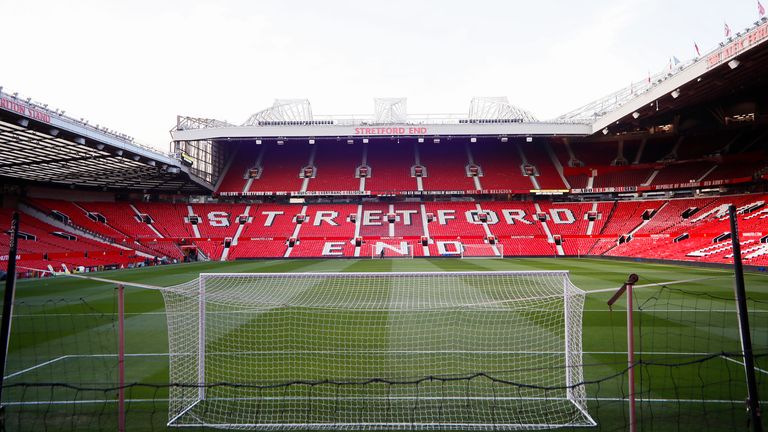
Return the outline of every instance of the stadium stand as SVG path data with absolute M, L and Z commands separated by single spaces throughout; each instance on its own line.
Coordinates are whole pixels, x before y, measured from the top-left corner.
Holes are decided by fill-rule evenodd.
M 743 237 L 746 261 L 755 265 L 765 262 L 768 250 L 765 246 L 768 196 L 760 193 L 722 197 L 589 202 L 515 201 L 339 204 L 245 204 L 95 203 L 75 203 L 53 200 L 29 200 L 36 210 L 43 208 L 72 212 L 81 207 L 103 215 L 131 236 L 118 241 L 90 239 L 78 234 L 79 225 L 56 227 L 37 217 L 49 218 L 46 212 L 25 215 L 24 239 L 20 241 L 20 252 L 26 262 L 44 266 L 77 265 L 126 265 L 157 257 L 182 260 L 185 254 L 183 248 L 195 247 L 209 260 L 229 259 L 295 257 L 369 257 L 376 242 L 384 242 L 396 248 L 403 242 L 413 246 L 415 256 L 424 255 L 421 238 L 429 238 L 428 253 L 432 256 L 447 255 L 440 249 L 456 244 L 486 244 L 491 236 L 502 246 L 506 256 L 600 255 L 711 262 L 729 262 L 730 244 L 722 234 L 729 230 L 724 213 L 731 202 L 740 209 L 739 224 L 750 237 Z M 109 225 L 98 226 L 81 220 L 84 225 L 106 232 L 121 232 Z M 151 228 L 130 214 L 137 212 L 152 220 Z M 189 221 L 190 209 L 199 219 L 195 233 Z M 2 233 L 0 245 L 8 245 L 7 233 Z M 10 211 L 6 209 L 1 213 L 6 221 Z M 360 247 L 354 245 L 359 237 Z
M 518 146 L 511 141 L 506 143 L 495 140 L 478 140 L 477 144 L 471 147 L 475 162 L 482 168 L 483 175 L 481 182 L 483 189 L 507 189 L 519 191 L 528 191 L 534 188 L 529 176 L 523 175 L 523 163 Z
M 324 191 L 359 191 L 360 181 L 356 176 L 356 171 L 362 160 L 362 145 L 351 145 L 340 142 L 321 142 L 316 145 L 316 154 L 314 162 L 316 169 L 315 177 L 309 181 L 307 190 L 315 192 Z
M 466 152 L 467 141 L 454 140 L 443 143 L 425 142 L 417 145 L 421 165 L 426 166 L 427 176 L 422 179 L 424 190 L 437 190 L 448 191 L 453 190 L 464 191 L 477 189 L 473 179 L 467 176 L 467 167 L 469 163 Z
M 414 146 L 417 140 L 411 139 L 396 140 L 363 144 L 366 155 L 367 165 L 371 167 L 371 172 L 365 183 L 365 190 L 382 193 L 390 193 L 400 191 L 417 191 L 417 181 L 411 174 L 411 169 L 415 165 Z
M 310 152 L 310 145 L 305 142 L 292 142 L 288 145 L 277 143 L 265 143 L 261 163 L 261 174 L 259 178 L 253 180 L 247 192 L 281 192 L 300 191 L 302 187 L 301 171 L 308 164 Z M 254 166 L 257 161 L 253 160 Z

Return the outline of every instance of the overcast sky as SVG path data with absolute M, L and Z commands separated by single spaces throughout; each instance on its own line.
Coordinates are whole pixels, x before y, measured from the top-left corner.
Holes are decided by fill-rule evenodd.
M 743 30 L 758 18 L 756 0 L 438 1 L 218 1 L 0 0 L 4 44 L 0 69 L 0 86 L 90 121 L 132 135 L 138 141 L 166 151 L 177 114 L 221 119 L 240 124 L 255 112 L 270 106 L 275 98 L 309 98 L 315 114 L 372 114 L 374 97 L 408 97 L 408 113 L 467 113 L 472 96 L 507 96 L 511 103 L 531 111 L 540 119 L 550 119 L 667 68 L 671 55 L 683 60 L 694 57 L 694 40 L 705 53 L 723 40 L 724 20 L 734 32 Z

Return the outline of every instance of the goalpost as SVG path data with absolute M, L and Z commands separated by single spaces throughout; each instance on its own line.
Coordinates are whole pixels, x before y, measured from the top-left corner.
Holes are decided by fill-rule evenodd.
M 588 413 L 582 373 L 581 333 L 584 292 L 572 284 L 566 271 L 533 272 L 338 273 L 200 274 L 199 279 L 163 290 L 168 324 L 170 364 L 169 426 L 275 430 L 314 430 L 429 429 L 494 430 L 535 429 L 597 425 Z
M 461 251 L 461 258 L 504 258 L 504 245 L 499 243 L 495 244 L 481 243 L 483 244 L 463 244 Z
M 391 244 L 390 242 L 374 241 L 371 247 L 371 259 L 388 258 L 414 258 L 414 245 L 406 241 L 402 241 Z M 384 253 L 382 257 L 382 252 Z

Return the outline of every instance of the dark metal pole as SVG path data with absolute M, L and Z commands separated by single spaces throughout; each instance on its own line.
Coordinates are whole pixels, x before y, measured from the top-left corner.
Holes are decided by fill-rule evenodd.
M 2 321 L 0 325 L 0 407 L 2 404 L 2 395 L 7 359 L 11 324 L 12 312 L 15 294 L 16 266 L 16 259 L 18 238 L 19 218 L 19 213 L 14 211 L 11 225 L 7 275 L 5 287 L 2 317 Z
M 756 432 L 762 432 L 762 428 L 760 408 L 755 374 L 754 357 L 750 335 L 743 269 L 742 263 L 736 214 L 736 207 L 730 204 L 729 211 L 731 237 L 733 248 L 735 283 L 735 293 L 737 310 L 739 322 L 740 337 L 748 392 L 748 407 L 752 425 L 752 430 Z

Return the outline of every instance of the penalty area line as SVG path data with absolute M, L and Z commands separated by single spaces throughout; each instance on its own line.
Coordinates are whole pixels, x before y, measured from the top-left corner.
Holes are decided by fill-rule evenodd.
M 745 366 L 743 362 L 737 360 L 723 355 L 719 356 L 728 361 L 738 364 L 743 367 Z M 763 369 L 756 367 L 754 367 L 755 370 L 763 374 L 767 374 L 768 376 L 768 370 Z

